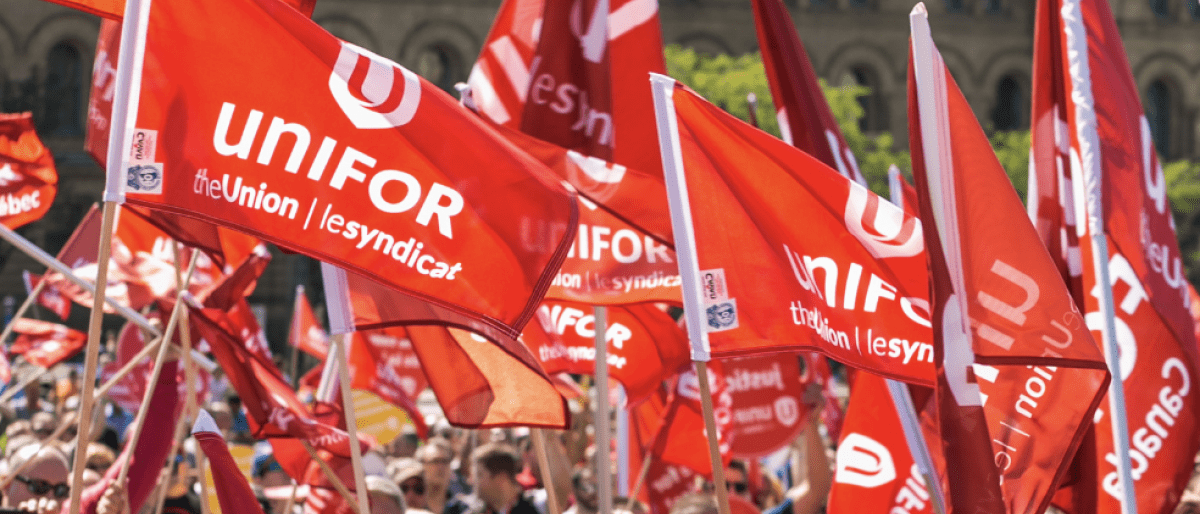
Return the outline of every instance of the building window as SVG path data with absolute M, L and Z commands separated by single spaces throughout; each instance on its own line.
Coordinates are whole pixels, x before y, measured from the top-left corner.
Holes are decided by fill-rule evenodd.
M 1196 2 L 1191 1 L 1187 1 L 1188 8 L 1191 16 L 1193 20 L 1200 20 L 1200 1 Z
M 465 79 L 458 53 L 450 46 L 440 43 L 436 43 L 427 46 L 417 54 L 414 69 L 417 73 L 445 91 L 453 91 L 455 83 Z
M 871 0 L 849 0 L 850 7 L 857 8 L 867 8 L 871 7 Z
M 1150 127 L 1153 141 L 1156 149 L 1162 158 L 1168 158 L 1172 157 L 1170 141 L 1173 102 L 1170 88 L 1164 80 L 1155 80 L 1149 86 L 1146 93 L 1147 100 L 1146 111 L 1147 120 Z
M 1027 110 L 1024 93 L 1016 76 L 1012 75 L 1007 75 L 998 82 L 996 92 L 996 105 L 992 115 L 994 129 L 1000 131 L 1020 130 L 1025 127 L 1025 114 Z
M 1000 13 L 1002 10 L 1002 0 L 986 0 L 985 11 L 990 14 Z
M 44 87 L 45 96 L 39 130 L 46 134 L 65 136 L 74 136 L 83 134 L 81 115 L 82 111 L 84 70 L 81 55 L 73 45 L 63 42 L 52 47 L 47 56 L 47 69 Z
M 886 131 L 889 127 L 889 122 L 884 95 L 880 87 L 881 83 L 876 72 L 867 65 L 857 65 L 850 68 L 850 73 L 855 83 L 870 89 L 867 94 L 859 97 L 858 101 L 864 112 L 859 121 L 859 126 L 862 131 L 868 133 Z
M 1170 17 L 1169 6 L 1169 0 L 1150 0 L 1150 5 L 1153 12 L 1158 18 L 1166 18 Z
M 964 12 L 964 4 L 963 0 L 945 0 L 945 7 L 947 12 L 952 13 L 959 13 Z

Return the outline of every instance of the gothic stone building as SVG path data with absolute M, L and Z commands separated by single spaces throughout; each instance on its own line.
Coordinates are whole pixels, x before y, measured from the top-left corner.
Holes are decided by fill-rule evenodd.
M 57 250 L 102 189 L 102 171 L 81 151 L 98 18 L 39 0 L 6 0 L 0 8 L 0 107 L 6 112 L 33 110 L 42 137 L 55 153 L 61 178 L 60 192 L 47 218 L 22 230 L 27 237 L 52 252 Z M 848 79 L 871 87 L 873 94 L 864 100 L 867 114 L 863 122 L 866 131 L 891 131 L 903 145 L 906 132 L 905 70 L 907 59 L 908 17 L 914 0 L 786 0 L 818 74 L 835 84 Z M 983 124 L 998 129 L 1022 129 L 1028 126 L 1034 0 L 927 0 L 936 41 L 948 65 Z M 467 75 L 499 5 L 499 0 L 319 0 L 313 19 L 334 34 L 403 64 L 447 90 Z M 1195 0 L 1111 0 L 1159 152 L 1168 160 L 1200 157 L 1200 9 Z M 739 54 L 756 50 L 757 44 L 749 0 L 659 0 L 665 41 L 707 52 Z M 253 299 L 275 345 L 284 344 L 295 284 L 307 284 L 309 291 L 320 291 L 319 274 L 311 259 L 279 254 Z M 19 278 L 21 269 L 42 270 L 40 265 L 0 244 L 0 295 L 8 308 L 25 294 Z M 78 308 L 71 325 L 83 326 L 87 316 Z

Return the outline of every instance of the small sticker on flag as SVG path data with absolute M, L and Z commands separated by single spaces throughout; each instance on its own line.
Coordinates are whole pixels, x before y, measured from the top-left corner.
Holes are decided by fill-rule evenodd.
M 718 302 L 708 303 L 706 307 L 706 313 L 707 321 L 706 332 L 712 332 L 723 331 L 733 329 L 738 327 L 738 323 L 736 299 L 729 299 L 724 301 Z
M 132 143 L 130 157 L 130 162 L 137 164 L 154 163 L 155 159 L 157 136 L 157 130 L 143 129 L 135 129 L 132 139 Z
M 163 176 L 163 167 L 161 163 L 146 163 L 144 164 L 129 164 L 126 166 L 127 172 L 127 178 L 126 185 L 129 191 L 138 193 L 149 194 L 162 194 Z
M 707 303 L 724 301 L 729 299 L 723 267 L 719 269 L 705 270 L 700 272 L 702 284 L 703 299 Z

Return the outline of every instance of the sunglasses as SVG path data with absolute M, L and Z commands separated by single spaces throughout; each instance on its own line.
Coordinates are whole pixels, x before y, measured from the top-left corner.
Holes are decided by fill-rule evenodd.
M 748 482 L 726 482 L 727 490 L 731 490 L 739 494 L 745 494 L 748 490 Z
M 416 494 L 421 495 L 425 494 L 425 487 L 423 483 L 417 482 L 412 483 L 405 483 L 400 485 L 400 489 L 405 493 L 412 492 Z
M 66 498 L 70 493 L 69 485 L 65 483 L 52 484 L 42 479 L 34 479 L 21 475 L 16 475 L 15 480 L 22 482 L 26 485 L 31 494 L 38 496 L 42 496 L 48 493 L 53 492 L 54 497 L 61 499 Z

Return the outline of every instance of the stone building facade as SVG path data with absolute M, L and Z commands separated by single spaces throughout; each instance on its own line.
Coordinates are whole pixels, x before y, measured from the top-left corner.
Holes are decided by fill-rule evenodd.
M 55 153 L 61 178 L 59 195 L 47 219 L 23 229 L 25 235 L 49 251 L 56 251 L 103 188 L 101 170 L 81 151 L 98 18 L 40 0 L 6 0 L 0 7 L 0 109 L 6 112 L 33 110 L 43 139 Z M 906 142 L 905 82 L 909 12 L 914 0 L 786 0 L 818 74 L 835 84 L 848 79 L 872 87 L 863 128 L 869 131 L 892 131 L 901 145 Z M 928 0 L 935 39 L 950 68 L 983 125 L 998 129 L 1028 128 L 1034 0 Z M 499 6 L 499 0 L 319 0 L 313 19 L 336 35 L 395 60 L 446 89 L 465 79 Z M 1195 0 L 1110 0 L 1159 149 L 1166 159 L 1200 159 L 1200 7 Z M 746 53 L 758 48 L 749 0 L 659 0 L 665 41 L 707 52 Z M 267 319 L 270 340 L 283 345 L 295 284 L 307 284 L 309 291 L 320 291 L 319 270 L 310 259 L 280 254 L 253 299 Z M 24 298 L 19 270 L 42 268 L 0 244 L 0 297 Z M 73 325 L 86 323 L 81 316 Z

